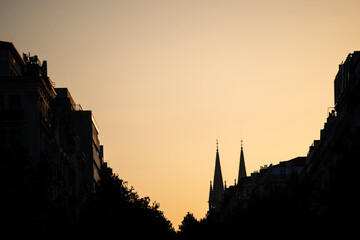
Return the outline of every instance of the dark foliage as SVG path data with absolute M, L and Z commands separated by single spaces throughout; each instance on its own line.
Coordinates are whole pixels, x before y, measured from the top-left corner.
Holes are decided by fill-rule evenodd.
M 200 239 L 201 237 L 200 224 L 198 220 L 196 219 L 192 213 L 188 212 L 186 216 L 184 218 L 180 226 L 179 225 L 179 230 L 178 237 L 181 239 Z
M 2 233 L 13 238 L 25 236 L 29 238 L 34 237 L 49 237 L 57 239 L 65 239 L 105 237 L 109 237 L 121 239 L 131 236 L 132 239 L 173 239 L 176 235 L 171 222 L 164 217 L 163 212 L 159 210 L 159 204 L 151 202 L 149 197 L 140 198 L 133 188 L 128 187 L 126 182 L 122 180 L 117 176 L 104 173 L 96 191 L 88 197 L 79 216 L 69 215 L 69 209 L 62 204 L 58 204 L 51 196 L 52 186 L 52 170 L 53 166 L 50 160 L 42 160 L 36 163 L 28 157 L 27 150 L 19 145 L 2 150 L 4 161 L 0 169 L 0 186 L 2 190 L 1 201 L 1 215 L 3 220 L 1 226 Z
M 119 179 L 117 175 L 112 175 L 104 174 L 96 192 L 90 199 L 82 212 L 80 222 L 80 231 L 82 236 L 86 236 L 93 237 L 97 235 L 100 237 L 109 236 L 130 236 L 134 239 L 172 239 L 175 233 L 170 221 L 165 218 L 163 214 L 159 209 L 159 204 L 155 203 L 151 203 L 149 197 L 140 198 L 133 188 L 129 188 L 123 180 Z M 99 232 L 90 231 L 93 229 L 100 229 Z

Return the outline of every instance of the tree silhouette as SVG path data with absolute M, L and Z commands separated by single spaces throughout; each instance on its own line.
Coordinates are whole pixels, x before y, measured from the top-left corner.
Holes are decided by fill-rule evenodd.
M 103 174 L 97 190 L 90 198 L 82 212 L 80 223 L 80 232 L 82 237 L 88 235 L 92 237 L 116 236 L 129 237 L 136 239 L 170 239 L 174 238 L 175 234 L 174 230 L 170 221 L 165 218 L 163 214 L 159 209 L 159 205 L 155 201 L 152 205 L 149 197 L 140 198 L 133 188 L 129 188 L 126 182 L 121 179 L 116 175 Z M 103 229 L 98 232 L 94 232 L 93 229 Z
M 185 216 L 183 220 L 179 226 L 178 237 L 180 239 L 201 239 L 200 232 L 201 234 L 200 223 L 197 219 L 196 219 L 192 213 L 188 212 Z
M 14 238 L 18 236 L 36 237 L 55 236 L 59 238 L 73 238 L 78 237 L 82 239 L 86 237 L 117 237 L 122 238 L 130 236 L 135 239 L 173 239 L 176 235 L 171 222 L 164 217 L 163 212 L 159 210 L 159 204 L 151 201 L 149 197 L 140 197 L 132 187 L 128 187 L 127 182 L 122 180 L 118 176 L 105 171 L 101 172 L 101 179 L 95 192 L 87 197 L 79 216 L 67 215 L 68 211 L 67 206 L 63 204 L 58 204 L 52 196 L 54 166 L 51 158 L 42 158 L 38 163 L 29 157 L 27 149 L 19 144 L 14 144 L 8 148 L 0 147 L 4 161 L 0 166 L 0 186 L 3 191 L 0 208 L 3 221 L 0 228 L 3 234 Z
M 179 230 L 183 232 L 191 231 L 197 227 L 198 227 L 199 223 L 192 213 L 188 212 L 181 223 L 180 227 L 179 225 Z

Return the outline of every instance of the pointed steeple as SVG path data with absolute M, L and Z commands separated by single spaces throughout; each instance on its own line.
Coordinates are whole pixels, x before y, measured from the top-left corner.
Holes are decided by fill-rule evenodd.
M 210 206 L 209 210 L 220 210 L 222 198 L 222 195 L 224 191 L 224 188 L 222 175 L 220 161 L 218 146 L 218 141 L 216 141 L 217 146 L 216 153 L 215 168 L 214 179 L 213 183 L 212 196 L 209 197 L 209 206 Z
M 217 143 L 216 156 L 215 169 L 213 185 L 213 189 L 215 196 L 219 199 L 220 199 L 222 194 L 223 194 L 224 189 L 223 182 L 222 173 L 221 169 L 220 160 L 218 146 L 218 140 Z
M 241 145 L 240 160 L 239 167 L 238 180 L 238 184 L 240 183 L 240 179 L 246 177 L 246 172 L 244 156 L 243 149 L 243 140 L 241 140 Z

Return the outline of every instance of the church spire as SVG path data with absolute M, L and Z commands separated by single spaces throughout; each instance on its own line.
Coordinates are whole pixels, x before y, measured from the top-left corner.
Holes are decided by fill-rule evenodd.
M 216 140 L 216 150 L 215 169 L 214 178 L 211 195 L 209 197 L 209 211 L 220 210 L 221 205 L 222 195 L 224 191 L 223 181 L 221 169 L 219 153 L 218 144 L 218 140 Z
M 241 147 L 240 158 L 239 169 L 238 180 L 238 184 L 240 183 L 240 179 L 246 177 L 246 172 L 244 156 L 243 149 L 243 141 L 241 138 Z

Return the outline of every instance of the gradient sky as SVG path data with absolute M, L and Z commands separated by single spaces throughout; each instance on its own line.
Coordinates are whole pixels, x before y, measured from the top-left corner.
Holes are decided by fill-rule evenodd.
M 105 158 L 116 173 L 140 194 L 160 203 L 160 208 L 177 228 L 187 211 L 193 212 L 198 219 L 203 218 L 208 208 L 209 185 L 214 173 L 216 144 L 218 138 L 223 177 L 229 187 L 237 177 L 240 153 L 240 139 L 244 140 L 245 161 L 248 175 L 266 164 L 273 164 L 299 156 L 305 156 L 314 139 L 318 139 L 327 115 L 328 108 L 333 106 L 333 81 L 339 65 L 349 53 L 360 49 L 360 1 L 342 0 L 282 0 L 240 0 L 236 1 L 224 0 L 162 0 L 94 1 L 64 0 L 60 1 L 0 0 L 0 40 L 13 42 L 18 51 L 38 55 L 40 59 L 48 61 L 48 74 L 58 87 L 68 87 L 76 103 L 81 104 L 83 108 L 92 110 L 100 128 L 99 138 L 105 149 Z

